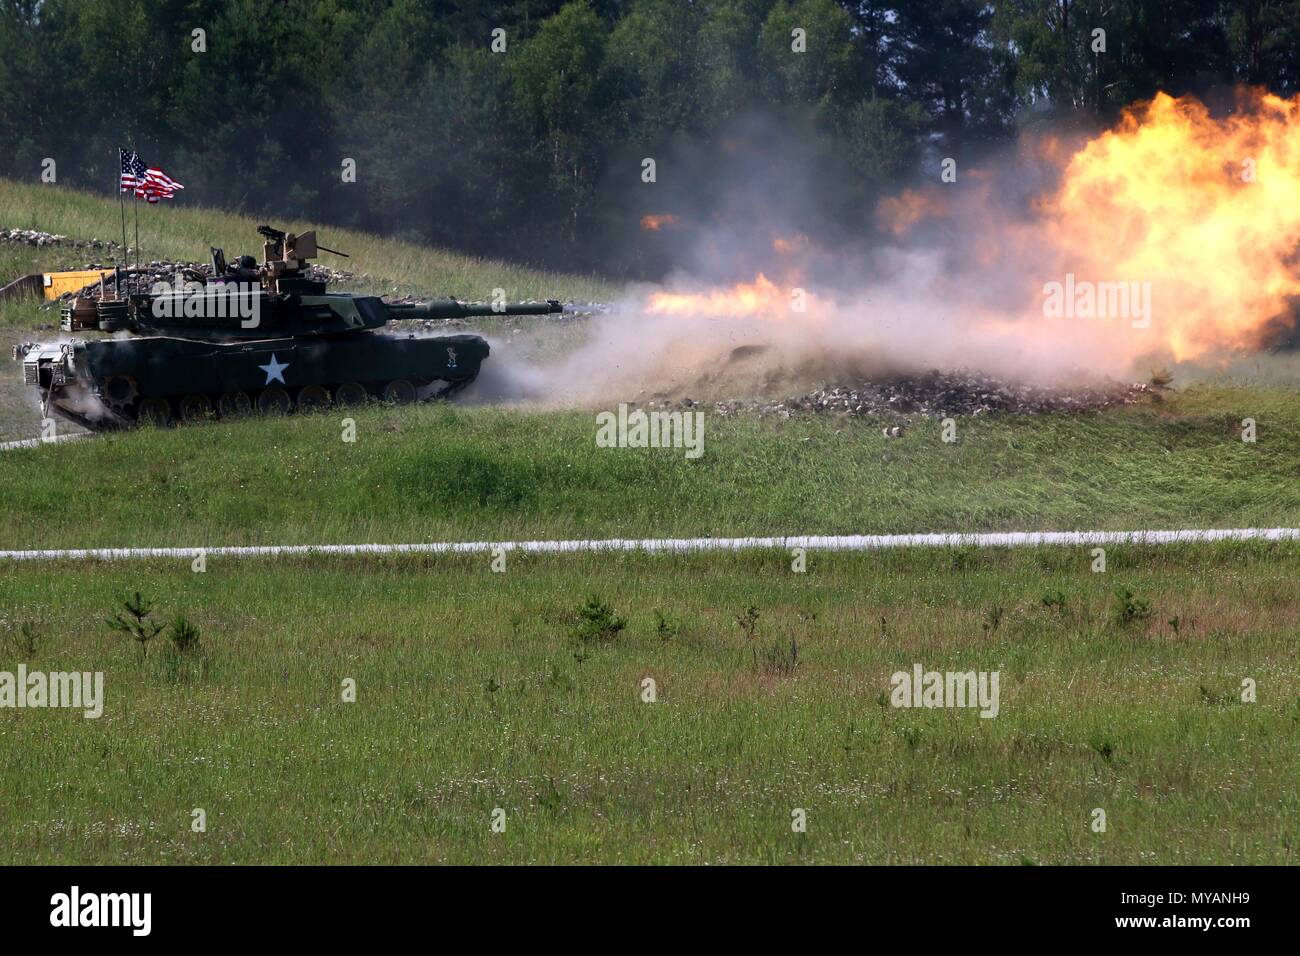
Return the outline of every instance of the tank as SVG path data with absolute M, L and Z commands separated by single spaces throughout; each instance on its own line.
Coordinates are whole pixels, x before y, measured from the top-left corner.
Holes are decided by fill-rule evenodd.
M 120 428 L 144 422 L 160 425 L 257 414 L 272 415 L 376 401 L 404 403 L 450 396 L 473 382 L 489 352 L 488 341 L 475 334 L 415 334 L 389 326 L 395 319 L 438 320 L 496 315 L 538 315 L 562 312 L 561 303 L 480 303 L 449 298 L 420 303 L 387 303 L 381 297 L 327 291 L 327 284 L 307 274 L 309 261 L 328 249 L 317 244 L 315 231 L 296 235 L 263 225 L 264 255 L 260 266 L 249 255 L 227 265 L 222 249 L 212 248 L 212 276 L 190 274 L 173 286 L 141 292 L 122 289 L 123 274 L 102 280 L 99 301 L 77 298 L 61 312 L 64 332 L 98 331 L 107 335 L 47 343 L 24 343 L 13 350 L 23 365 L 24 383 L 38 390 L 45 416 L 56 414 L 92 430 Z

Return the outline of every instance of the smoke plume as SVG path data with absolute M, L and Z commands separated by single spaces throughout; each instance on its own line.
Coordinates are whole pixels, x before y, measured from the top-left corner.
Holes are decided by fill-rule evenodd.
M 1300 100 L 1243 90 L 1235 110 L 1216 116 L 1195 99 L 1160 96 L 1130 108 L 1115 127 L 1090 138 L 1034 134 L 973 169 L 935 157 L 932 181 L 886 198 L 864 215 L 856 237 L 811 222 L 834 196 L 834 184 L 818 184 L 819 169 L 806 168 L 792 180 L 789 164 L 779 164 L 779 183 L 758 162 L 710 203 L 709 221 L 695 221 L 679 207 L 639 219 L 638 228 L 671 237 L 680 264 L 664 283 L 633 287 L 613 315 L 594 322 L 589 343 L 549 370 L 547 394 L 562 401 L 599 401 L 641 396 L 743 397 L 843 377 L 961 365 L 1030 381 L 1099 376 L 1133 377 L 1170 363 L 1219 361 L 1265 348 L 1292 327 L 1300 278 Z

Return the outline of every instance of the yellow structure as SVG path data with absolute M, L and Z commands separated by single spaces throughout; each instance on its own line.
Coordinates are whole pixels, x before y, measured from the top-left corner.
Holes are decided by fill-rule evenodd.
M 89 270 L 44 273 L 42 278 L 44 299 L 48 301 L 57 299 L 65 293 L 74 292 L 99 281 L 103 277 L 112 277 L 114 269 Z

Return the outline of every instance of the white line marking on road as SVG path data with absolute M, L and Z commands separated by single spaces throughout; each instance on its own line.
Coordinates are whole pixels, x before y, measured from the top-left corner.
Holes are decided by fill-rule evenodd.
M 1081 546 L 1086 545 L 1147 545 L 1254 540 L 1273 541 L 1300 540 L 1300 528 L 1248 528 L 1244 529 L 966 533 L 924 533 L 920 534 L 717 538 L 617 539 L 387 544 L 330 544 L 320 545 L 54 549 L 0 551 L 0 560 L 31 561 L 62 560 L 118 560 L 160 558 L 193 558 L 201 553 L 214 557 L 245 557 L 315 555 L 490 553 L 494 548 L 527 553 L 566 553 L 612 551 L 679 552 L 734 551 L 799 548 L 835 551 L 868 551 L 900 548 Z

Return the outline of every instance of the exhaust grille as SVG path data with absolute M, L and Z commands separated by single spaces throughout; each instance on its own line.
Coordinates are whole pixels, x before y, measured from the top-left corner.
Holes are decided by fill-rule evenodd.
M 39 384 L 38 375 L 38 368 L 36 362 L 24 362 L 23 368 L 24 380 L 24 384 L 30 386 L 34 386 Z

